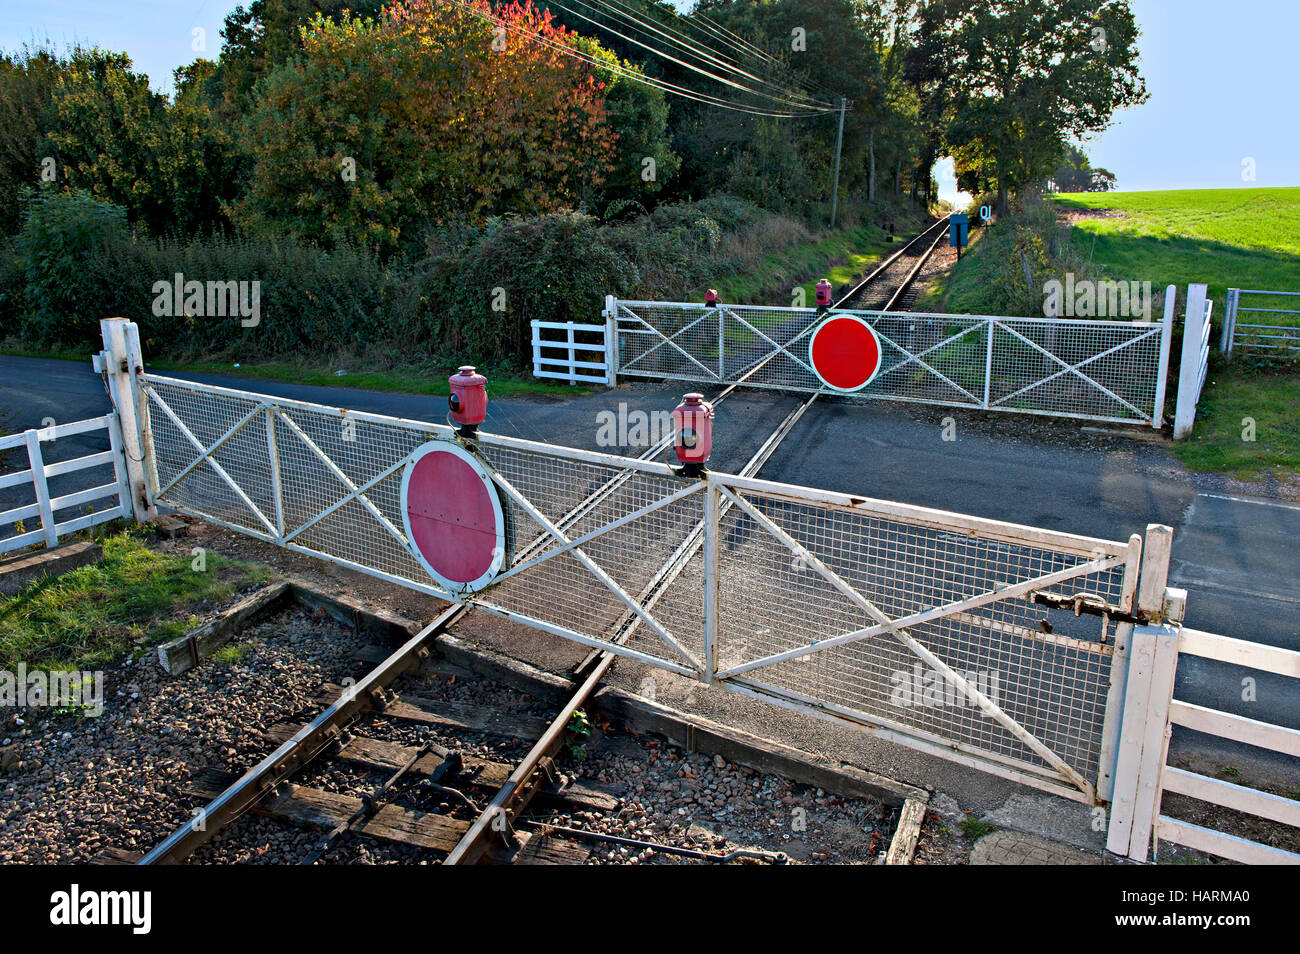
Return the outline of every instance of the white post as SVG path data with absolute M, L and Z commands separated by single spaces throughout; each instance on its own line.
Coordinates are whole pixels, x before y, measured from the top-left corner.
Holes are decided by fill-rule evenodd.
M 704 528 L 705 534 L 704 557 L 704 618 L 703 646 L 704 682 L 713 684 L 717 670 L 716 637 L 718 614 L 717 598 L 718 594 L 718 539 L 720 532 L 720 509 L 718 505 L 721 492 L 715 484 L 713 475 L 706 475 Z
M 156 473 L 146 400 L 139 381 L 143 366 L 137 326 L 122 317 L 101 320 L 101 332 L 105 350 L 101 356 L 102 368 L 107 379 L 110 395 L 120 423 L 126 468 L 131 491 L 131 504 L 136 522 L 146 522 L 157 518 L 157 511 L 153 501 L 153 489 L 156 485 Z
M 1169 725 L 1168 717 L 1175 679 L 1179 640 L 1178 627 L 1168 624 L 1135 626 L 1131 640 L 1131 657 L 1107 846 L 1110 852 L 1141 862 L 1147 860 L 1166 754 Z
M 606 387 L 613 388 L 617 386 L 617 370 L 618 360 L 617 337 L 617 307 L 615 298 L 611 295 L 606 295 L 604 313 L 605 323 L 606 365 Z
M 1163 425 L 1163 414 L 1167 389 L 1168 374 L 1177 291 L 1176 286 L 1171 284 L 1166 288 L 1164 311 L 1162 323 L 1156 390 L 1151 426 L 1157 430 Z
M 25 432 L 26 444 L 29 460 L 29 466 L 40 516 L 45 545 L 52 548 L 57 544 L 57 537 L 40 442 L 39 430 L 30 429 Z
M 110 449 L 114 456 L 114 473 L 118 488 L 118 500 L 123 518 L 133 513 L 131 488 L 129 476 L 125 463 L 126 457 L 122 441 L 120 418 L 115 408 L 107 428 L 110 444 Z
M 1205 341 L 1206 306 L 1207 288 L 1206 284 L 1190 284 L 1188 288 L 1185 312 L 1180 370 L 1173 436 L 1175 440 L 1181 439 L 1191 432 L 1194 423 L 1197 399 L 1201 380 L 1201 368 L 1202 348 Z
M 568 352 L 568 361 L 569 381 L 571 388 L 577 384 L 576 376 L 578 372 L 576 362 L 575 335 L 574 323 L 569 320 L 566 324 L 567 337 L 566 335 L 566 341 Z
M 986 322 L 987 330 L 986 357 L 984 378 L 983 407 L 986 411 L 990 407 L 991 377 L 994 343 L 995 323 L 991 317 Z
M 1178 650 L 1178 628 L 1159 622 L 1164 606 L 1173 531 L 1167 526 L 1152 524 L 1147 528 L 1137 600 L 1137 614 L 1147 622 L 1134 626 L 1129 642 L 1129 655 L 1115 773 L 1107 847 L 1112 853 L 1145 862 L 1149 844 L 1166 748 L 1169 703 L 1172 697 Z

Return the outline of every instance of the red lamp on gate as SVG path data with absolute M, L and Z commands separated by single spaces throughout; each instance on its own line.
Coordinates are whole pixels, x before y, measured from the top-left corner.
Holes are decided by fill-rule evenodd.
M 682 474 L 691 477 L 701 477 L 705 472 L 705 466 L 711 454 L 714 408 L 698 392 L 684 395 L 682 402 L 672 412 L 675 440 L 675 453 L 682 466 Z
M 458 426 L 458 434 L 465 438 L 473 438 L 476 434 L 478 426 L 485 421 L 488 400 L 486 393 L 486 377 L 477 373 L 475 367 L 466 365 L 459 368 L 456 374 L 449 378 L 450 393 L 448 400 L 451 421 Z
M 828 279 L 822 278 L 816 285 L 816 303 L 819 311 L 823 311 L 831 306 L 832 286 Z

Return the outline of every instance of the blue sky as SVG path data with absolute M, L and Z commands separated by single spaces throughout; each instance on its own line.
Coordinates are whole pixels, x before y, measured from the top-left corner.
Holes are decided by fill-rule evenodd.
M 1115 172 L 1122 190 L 1300 185 L 1300 110 L 1295 106 L 1300 64 L 1293 42 L 1300 24 L 1300 1 L 1285 0 L 1130 0 L 1141 29 L 1142 70 L 1152 97 L 1146 105 L 1118 114 L 1112 127 L 1084 144 L 1094 163 Z M 0 28 L 0 47 L 11 49 L 30 39 L 68 43 L 79 40 L 127 52 L 158 88 L 170 89 L 171 71 L 199 55 L 216 58 L 224 16 L 238 5 L 237 0 L 122 0 L 67 2 L 54 0 L 7 0 Z M 1242 182 L 1242 161 L 1254 159 L 1256 181 Z M 942 195 L 952 198 L 956 185 L 938 169 Z M 207 45 L 203 54 L 194 49 L 200 40 Z

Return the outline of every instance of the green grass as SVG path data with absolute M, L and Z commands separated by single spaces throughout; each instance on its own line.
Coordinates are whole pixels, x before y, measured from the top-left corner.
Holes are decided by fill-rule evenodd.
M 432 364 L 381 370 L 349 370 L 359 365 L 354 361 L 337 362 L 325 367 L 296 362 L 263 362 L 241 363 L 237 368 L 230 362 L 149 360 L 148 370 L 162 373 L 180 371 L 188 373 L 220 375 L 234 378 L 268 380 L 299 385 L 343 387 L 382 392 L 445 396 L 449 393 L 448 376 L 455 372 L 455 367 Z M 480 370 L 489 377 L 489 394 L 495 397 L 511 397 L 531 395 L 572 397 L 590 392 L 583 387 L 543 381 L 514 374 L 496 375 L 490 366 L 480 366 Z M 0 349 L 0 353 L 14 356 L 89 362 L 89 355 L 28 349 L 9 341 Z
M 896 222 L 898 235 L 893 243 L 886 242 L 887 232 L 878 226 L 870 225 L 836 230 L 809 242 L 794 245 L 780 252 L 765 256 L 759 265 L 744 274 L 720 277 L 713 284 L 723 302 L 772 305 L 792 304 L 795 287 L 802 288 L 807 308 L 815 305 L 815 284 L 822 278 L 828 278 L 837 292 L 859 279 L 871 265 L 898 248 L 915 222 L 900 217 Z
M 255 649 L 255 644 L 252 640 L 243 642 L 227 644 L 214 652 L 211 657 L 215 662 L 225 665 L 233 665 L 245 659 Z
M 0 597 L 0 668 L 13 669 L 20 660 L 29 667 L 97 669 L 130 651 L 182 635 L 199 622 L 190 610 L 198 602 L 218 603 L 227 600 L 239 590 L 268 578 L 264 569 L 206 553 L 206 570 L 194 571 L 188 554 L 169 554 L 150 547 L 141 530 L 125 530 L 101 539 L 104 553 L 102 561 L 38 581 L 11 597 Z
M 1123 218 L 1086 219 L 1073 227 L 1075 245 L 1116 280 L 1150 281 L 1158 289 L 1172 283 L 1184 288 L 1188 283 L 1206 283 L 1215 302 L 1215 315 L 1222 315 L 1227 287 L 1300 292 L 1300 187 L 1077 194 L 1052 197 L 1052 201 L 1066 208 L 1111 209 L 1123 213 Z
M 997 826 L 989 822 L 968 816 L 962 819 L 960 826 L 962 834 L 968 840 L 975 841 L 996 830 Z
M 1198 409 L 1196 423 L 1191 435 L 1174 446 L 1174 455 L 1189 468 L 1201 471 L 1224 472 L 1243 479 L 1254 479 L 1266 473 L 1300 474 L 1300 373 L 1256 372 L 1235 361 L 1231 366 L 1218 365 L 1211 368 Z M 1248 419 L 1254 422 L 1254 441 L 1244 440 Z

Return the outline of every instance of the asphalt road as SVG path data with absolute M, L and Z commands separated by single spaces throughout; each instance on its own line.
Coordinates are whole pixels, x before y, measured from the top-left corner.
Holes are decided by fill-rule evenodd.
M 1122 541 L 1155 521 L 1175 528 L 1171 583 L 1189 589 L 1188 626 L 1300 650 L 1300 561 L 1293 542 L 1300 538 L 1300 506 L 1213 490 L 1181 472 L 1161 446 L 1125 439 L 1092 439 L 1076 426 L 1052 426 L 1045 439 L 1038 422 L 986 424 L 958 415 L 957 441 L 942 440 L 944 408 L 823 400 L 803 418 L 759 476 L 768 479 L 872 496 Z M 630 384 L 613 391 L 555 399 L 493 399 L 486 429 L 527 439 L 598 449 L 602 412 L 666 411 L 676 405 L 682 385 Z M 107 413 L 110 401 L 89 363 L 0 356 L 0 434 L 38 425 L 49 416 L 61 423 Z M 1286 679 L 1184 656 L 1178 670 L 1178 698 L 1300 729 L 1300 696 Z M 731 472 L 737 470 L 801 397 L 757 390 L 737 393 L 717 409 L 714 467 Z M 871 739 L 857 743 L 881 771 L 954 793 L 965 804 L 996 809 L 1015 790 L 1011 785 Z M 285 397 L 422 420 L 444 420 L 443 399 L 175 373 L 179 377 Z M 772 707 L 766 716 L 744 712 L 753 702 L 685 685 L 669 694 L 723 717 L 815 746 L 848 745 L 840 729 L 814 730 Z M 1279 771 L 1295 771 L 1245 746 L 1225 746 L 1223 758 L 1250 759 Z M 1191 733 L 1178 733 L 1173 750 L 1204 743 Z M 638 454 L 639 447 L 602 447 L 616 453 Z M 1256 678 L 1253 696 L 1242 687 L 1246 675 Z M 91 452 L 71 446 L 61 456 Z

